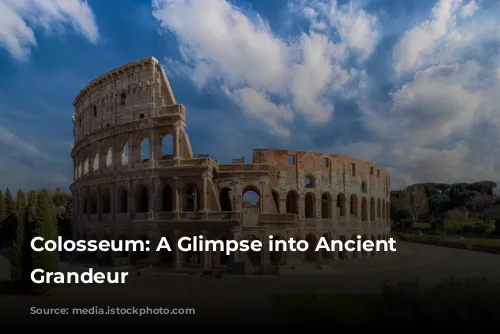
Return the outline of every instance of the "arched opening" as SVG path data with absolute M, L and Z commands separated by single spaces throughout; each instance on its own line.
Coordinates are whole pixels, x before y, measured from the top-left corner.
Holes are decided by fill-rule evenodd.
M 259 193 L 256 188 L 250 187 L 243 191 L 242 197 L 243 199 L 243 208 L 259 208 L 260 206 L 260 197 Z
M 102 189 L 101 190 L 102 209 L 102 213 L 106 214 L 110 213 L 111 209 L 111 194 L 109 188 L 104 188 Z
M 273 201 L 275 205 L 277 213 L 281 212 L 280 211 L 280 200 L 279 195 L 277 191 L 273 190 L 272 193 Z
M 315 197 L 313 193 L 309 192 L 305 194 L 305 217 L 308 218 L 315 218 L 316 214 L 315 213 Z
M 231 198 L 231 194 L 232 192 L 230 188 L 224 187 L 220 192 L 219 198 L 220 196 L 220 201 L 221 211 L 233 211 L 233 207 Z
M 150 158 L 150 145 L 149 140 L 150 139 L 146 138 L 141 142 L 141 161 L 144 162 L 148 161 Z
M 97 204 L 97 192 L 96 190 L 92 190 L 91 193 L 91 209 L 90 213 L 92 214 L 96 214 L 98 209 Z
M 113 161 L 113 152 L 112 148 L 109 148 L 106 155 L 106 159 L 105 164 L 106 162 L 106 167 L 110 167 L 112 165 Z
M 196 185 L 192 184 L 189 184 L 186 188 L 184 197 L 183 206 L 183 211 L 188 212 L 195 212 L 199 210 L 200 208 L 200 200 L 199 191 Z
M 350 211 L 351 215 L 352 215 L 356 217 L 358 216 L 358 199 L 356 195 L 354 194 L 353 193 L 350 197 Z
M 352 254 L 352 258 L 358 258 L 358 252 L 356 251 L 352 251 L 351 254 Z M 355 241 L 357 244 L 358 238 L 357 240 L 357 236 L 358 235 L 354 234 L 351 236 L 351 240 Z
M 149 195 L 147 187 L 143 185 L 140 185 L 137 189 L 137 204 L 136 211 L 144 213 L 149 211 Z
M 298 214 L 298 194 L 295 190 L 291 190 L 287 193 L 286 200 L 286 212 L 289 213 Z
M 361 192 L 363 193 L 367 193 L 367 184 L 364 180 L 361 184 Z
M 381 200 L 379 199 L 377 199 L 377 218 L 381 218 L 382 215 L 381 210 Z
M 323 260 L 330 259 L 330 252 L 328 250 L 324 249 L 322 249 L 321 252 L 321 256 Z M 326 233 L 322 236 L 326 241 L 329 246 L 331 243 L 331 239 L 328 233 Z
M 260 266 L 262 265 L 261 252 L 262 251 L 255 251 L 251 249 L 246 253 L 248 254 L 248 258 L 251 263 L 254 267 Z M 253 242 L 255 240 L 260 240 L 255 236 L 252 235 L 248 237 L 249 243 Z
M 171 248 L 171 250 L 165 249 L 167 248 L 162 248 L 160 252 L 161 262 L 164 264 L 170 265 L 173 264 L 174 256 L 174 252 L 173 250 L 175 246 L 169 237 L 165 237 L 167 241 Z
M 202 257 L 202 253 L 200 251 L 196 251 L 192 250 L 185 253 L 188 265 L 195 266 L 197 266 L 201 264 Z M 190 236 L 191 240 L 194 236 Z
M 122 165 L 127 165 L 129 161 L 129 146 L 128 142 L 123 146 L 122 151 L 121 161 Z
M 371 240 L 373 243 L 373 250 L 369 253 L 371 253 L 371 256 L 375 256 L 377 252 L 375 247 L 377 243 L 377 239 L 376 239 L 375 235 L 373 235 L 371 236 Z
M 270 251 L 270 261 L 274 264 L 281 264 L 285 262 L 285 253 L 282 245 L 278 245 L 278 242 L 282 240 L 284 241 L 285 239 L 279 235 L 275 235 L 273 239 L 274 247 L 273 251 Z
M 117 191 L 116 211 L 120 213 L 124 213 L 128 211 L 128 198 L 126 189 L 122 187 L 120 187 Z
M 375 201 L 373 197 L 371 197 L 370 200 L 370 220 L 373 221 L 375 220 Z
M 311 262 L 317 261 L 317 259 L 315 249 L 317 245 L 317 240 L 316 236 L 312 234 L 308 234 L 305 239 L 308 244 L 308 249 L 306 250 L 305 259 L 306 261 Z
M 162 194 L 162 211 L 165 212 L 172 212 L 173 210 L 173 191 L 170 185 L 166 183 L 163 187 Z
M 368 211 L 367 205 L 367 201 L 365 197 L 363 197 L 361 203 L 361 220 L 363 221 L 367 221 L 368 217 L 368 214 L 367 209 Z
M 365 257 L 369 254 L 368 253 L 364 248 L 365 247 L 362 247 L 362 251 L 361 252 L 363 257 Z M 366 234 L 362 236 L 362 244 L 364 244 L 368 239 L 366 235 Z
M 99 168 L 99 153 L 96 153 L 93 160 L 92 169 L 93 171 L 97 171 Z
M 344 246 L 343 247 L 338 249 L 338 257 L 340 260 L 344 260 L 348 258 L 347 253 Z M 342 236 L 339 236 L 339 240 L 341 241 L 343 245 L 345 245 L 347 239 L 344 235 L 340 235 Z
M 87 159 L 89 158 L 85 159 L 84 164 L 84 175 L 88 174 L 89 170 L 89 159 Z
M 139 239 L 143 242 L 144 246 L 144 247 L 141 251 L 141 249 L 139 246 L 133 254 L 132 260 L 132 264 L 137 264 L 137 261 L 145 260 L 149 258 L 149 253 L 147 250 L 146 241 L 147 243 L 148 239 L 146 236 L 144 236 Z
M 310 175 L 307 175 L 304 179 L 304 187 L 307 188 L 314 188 L 316 187 L 315 182 L 316 184 L 314 176 Z
M 338 215 L 341 216 L 345 216 L 346 214 L 346 199 L 344 194 L 343 193 L 339 193 L 337 197 L 337 207 Z
M 332 206 L 331 195 L 328 193 L 326 192 L 322 194 L 321 203 L 321 211 L 322 217 L 323 219 L 327 219 L 332 218 Z
M 163 137 L 161 142 L 162 154 L 162 159 L 173 158 L 174 152 L 174 147 L 173 136 L 169 134 L 168 134 Z
M 120 95 L 120 104 L 121 106 L 125 105 L 127 96 L 125 92 L 122 92 Z

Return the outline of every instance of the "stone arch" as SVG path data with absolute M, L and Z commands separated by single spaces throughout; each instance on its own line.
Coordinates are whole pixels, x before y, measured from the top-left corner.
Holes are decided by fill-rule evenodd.
M 248 258 L 248 259 L 254 267 L 258 266 L 262 266 L 262 251 L 255 251 L 251 249 L 247 252 Z M 253 235 L 249 235 L 251 236 L 248 236 L 247 241 L 248 239 L 250 244 L 252 242 L 255 240 L 260 240 L 259 238 Z
M 305 240 L 308 244 L 308 249 L 306 250 L 305 259 L 307 261 L 312 262 L 317 260 L 315 249 L 317 245 L 318 241 L 316 236 L 311 233 L 307 235 Z
M 219 196 L 221 211 L 233 211 L 233 207 L 231 197 L 232 190 L 227 187 L 225 187 L 221 189 Z
M 212 267 L 223 266 L 225 266 L 231 262 L 231 256 L 226 254 L 226 253 L 217 249 L 213 250 L 211 255 L 212 261 Z M 225 243 L 227 239 L 225 239 L 227 238 L 223 236 L 221 237 L 216 238 L 213 240 L 220 240 Z
M 366 181 L 362 181 L 361 185 L 361 189 L 360 189 L 362 193 L 367 193 L 367 185 Z
M 258 208 L 260 207 L 261 199 L 261 195 L 257 187 L 253 186 L 249 186 L 245 187 L 242 193 L 243 205 L 244 208 Z
M 299 196 L 296 190 L 291 190 L 287 193 L 286 200 L 286 212 L 289 213 L 297 214 L 299 213 L 298 202 Z
M 161 149 L 162 159 L 173 158 L 174 152 L 174 143 L 173 136 L 170 134 L 166 134 L 166 135 L 162 137 L 161 144 Z
M 322 193 L 321 202 L 321 214 L 323 219 L 327 219 L 332 218 L 332 198 L 329 192 L 324 192 Z
M 381 206 L 381 202 L 380 198 L 378 199 L 377 200 L 377 218 L 381 218 L 382 216 L 381 210 L 382 210 Z
M 321 251 L 321 257 L 323 260 L 330 259 L 330 257 L 331 253 L 327 250 L 323 248 Z M 330 245 L 331 243 L 331 238 L 329 234 L 330 233 L 324 233 L 322 237 L 326 240 L 327 244 Z
M 106 154 L 106 158 L 105 163 L 106 167 L 110 167 L 113 163 L 113 149 L 110 147 L 107 152 Z
M 345 216 L 346 214 L 346 198 L 344 194 L 343 193 L 339 193 L 337 196 L 337 205 L 338 215 L 341 216 Z
M 136 201 L 136 212 L 140 212 L 144 213 L 149 211 L 149 193 L 148 188 L 144 185 L 140 184 L 137 188 Z
M 160 251 L 160 255 L 161 263 L 169 266 L 173 264 L 174 260 L 174 249 L 175 245 L 172 241 L 170 237 L 166 236 L 165 238 L 170 246 L 171 250 L 165 249 L 167 248 L 162 248 Z
M 342 260 L 348 259 L 347 252 L 345 249 L 345 244 L 347 240 L 346 236 L 342 235 L 340 235 L 338 240 L 340 240 L 344 246 L 340 249 L 339 247 L 338 253 L 338 257 L 341 261 Z
M 275 246 L 273 251 L 270 251 L 270 261 L 275 264 L 284 264 L 285 262 L 285 252 L 282 247 L 282 246 L 276 244 L 275 242 L 278 241 L 285 240 L 282 236 L 278 235 L 274 235 L 273 238 L 274 246 Z
M 352 240 L 357 243 L 358 239 L 357 240 L 357 236 L 358 235 L 354 234 L 352 235 L 350 240 Z M 353 251 L 351 252 L 352 254 L 352 258 L 358 258 L 358 254 L 359 255 L 357 251 Z
M 149 161 L 150 157 L 150 142 L 148 136 L 141 141 L 141 161 L 144 162 Z
M 92 169 L 93 171 L 97 171 L 99 169 L 99 165 L 100 157 L 99 152 L 96 152 L 93 159 L 92 165 Z
M 273 202 L 274 202 L 277 212 L 280 213 L 280 197 L 279 193 L 275 190 L 273 190 L 272 193 Z
M 174 211 L 173 208 L 173 190 L 171 186 L 168 184 L 166 182 L 163 186 L 161 196 L 162 201 L 161 204 L 161 211 L 166 212 L 170 212 Z
M 128 196 L 127 191 L 124 187 L 120 187 L 117 189 L 116 204 L 116 212 L 123 213 L 128 212 Z
M 377 240 L 375 235 L 372 234 L 371 236 L 371 240 L 373 243 L 373 250 L 370 252 L 371 256 L 375 256 L 377 252 L 376 249 Z
M 361 255 L 364 257 L 365 257 L 369 254 L 368 253 L 364 248 L 362 245 Z M 364 242 L 368 240 L 368 238 L 366 234 L 365 233 L 362 237 L 361 242 L 362 240 L 362 244 L 363 246 Z
M 111 211 L 111 193 L 109 188 L 107 187 L 105 187 L 101 189 L 101 197 L 102 209 L 102 213 L 107 214 L 109 214 Z
M 316 182 L 315 177 L 311 174 L 307 174 L 304 178 L 303 184 L 304 182 L 304 188 L 316 188 Z
M 120 95 L 120 105 L 122 106 L 126 104 L 127 95 L 126 92 L 122 92 Z
M 131 261 L 133 265 L 137 264 L 137 261 L 145 260 L 149 258 L 149 252 L 145 249 L 147 249 L 146 242 L 150 239 L 146 236 L 144 235 L 139 238 L 144 244 L 144 249 L 142 250 L 141 251 L 140 247 L 137 247 L 136 251 L 133 252 Z
M 201 251 L 196 251 L 192 250 L 184 253 L 185 259 L 188 265 L 189 266 L 194 267 L 192 266 L 196 267 L 200 265 L 202 261 L 202 257 L 203 255 Z M 188 237 L 192 238 L 190 239 L 192 240 L 194 236 L 192 235 Z
M 200 193 L 198 187 L 194 184 L 188 184 L 185 188 L 183 199 L 183 211 L 188 212 L 195 212 L 199 210 L 200 208 Z
M 122 148 L 121 153 L 121 164 L 123 165 L 127 165 L 129 161 L 130 156 L 129 155 L 129 144 L 127 141 Z
M 358 217 L 358 199 L 356 195 L 357 194 L 351 194 L 350 199 L 350 214 L 356 217 Z
M 371 197 L 370 200 L 370 220 L 373 221 L 375 220 L 375 201 L 374 197 Z
M 315 218 L 316 216 L 316 200 L 315 196 L 312 192 L 308 192 L 305 196 L 305 217 L 308 218 Z
M 368 219 L 368 214 L 367 199 L 364 197 L 362 197 L 361 206 L 361 220 L 363 221 L 367 221 Z

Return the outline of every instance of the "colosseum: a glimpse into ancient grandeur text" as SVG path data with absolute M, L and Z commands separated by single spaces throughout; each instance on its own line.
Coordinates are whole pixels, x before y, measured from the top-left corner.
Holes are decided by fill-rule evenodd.
M 251 163 L 245 163 L 244 158 L 234 159 L 231 164 L 223 164 L 209 156 L 194 154 L 186 129 L 186 109 L 176 101 L 165 72 L 156 59 L 149 57 L 116 68 L 95 79 L 80 92 L 74 102 L 74 146 L 72 153 L 74 164 L 74 182 L 71 186 L 74 202 L 72 223 L 74 238 L 103 240 L 148 239 L 152 246 L 150 252 L 96 254 L 98 259 L 117 265 L 148 263 L 167 266 L 175 269 L 194 268 L 206 270 L 221 267 L 230 262 L 243 262 L 247 273 L 263 270 L 269 266 L 334 265 L 336 261 L 378 255 L 374 253 L 324 252 L 270 252 L 266 247 L 260 252 L 236 252 L 230 256 L 215 252 L 179 252 L 174 246 L 171 252 L 156 252 L 154 246 L 161 237 L 168 237 L 172 244 L 182 236 L 202 235 L 208 239 L 258 239 L 265 242 L 270 234 L 277 238 L 301 238 L 313 244 L 322 236 L 342 240 L 355 239 L 358 234 L 365 239 L 387 239 L 390 233 L 389 214 L 389 176 L 387 172 L 371 163 L 347 157 L 329 154 L 268 149 L 254 149 Z

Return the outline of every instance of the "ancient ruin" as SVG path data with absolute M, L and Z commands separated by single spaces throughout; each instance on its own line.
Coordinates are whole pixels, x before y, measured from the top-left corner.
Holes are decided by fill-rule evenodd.
M 97 254 L 98 258 L 117 265 L 132 263 L 148 263 L 169 265 L 173 268 L 191 268 L 208 269 L 223 266 L 230 261 L 244 263 L 246 272 L 262 270 L 270 266 L 294 266 L 311 263 L 319 267 L 345 259 L 373 256 L 378 254 L 339 252 L 269 252 L 267 248 L 259 252 L 236 252 L 230 257 L 214 252 L 182 253 L 173 248 L 172 252 L 155 252 L 154 246 L 162 236 L 173 242 L 183 236 L 201 235 L 209 239 L 258 239 L 265 242 L 270 234 L 277 238 L 302 238 L 313 244 L 322 236 L 343 240 L 354 239 L 361 234 L 365 240 L 387 239 L 390 233 L 389 214 L 389 176 L 387 172 L 371 163 L 347 157 L 320 153 L 265 149 L 253 150 L 252 163 L 246 164 L 244 158 L 234 159 L 231 164 L 223 164 L 207 155 L 198 155 L 193 152 L 186 129 L 186 111 L 183 105 L 177 103 L 165 72 L 156 59 L 149 57 L 116 68 L 94 80 L 79 93 L 74 102 L 76 113 L 73 118 L 75 143 L 72 152 L 74 164 L 74 182 L 71 186 L 74 200 L 73 219 L 74 238 L 103 240 L 146 239 L 152 243 L 151 252 Z

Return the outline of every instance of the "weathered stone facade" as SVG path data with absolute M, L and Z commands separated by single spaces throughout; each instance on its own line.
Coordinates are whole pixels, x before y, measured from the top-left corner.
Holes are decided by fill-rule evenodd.
M 321 236 L 345 240 L 361 235 L 367 239 L 387 239 L 390 233 L 389 217 L 389 174 L 371 163 L 341 156 L 318 153 L 260 149 L 254 150 L 252 164 L 245 164 L 244 158 L 233 160 L 232 164 L 222 164 L 208 156 L 194 154 L 186 130 L 186 112 L 184 107 L 176 102 L 165 72 L 155 59 L 151 57 L 121 66 L 97 78 L 81 91 L 75 100 L 74 131 L 75 142 L 72 154 L 74 165 L 74 183 L 70 186 L 74 197 L 73 220 L 74 237 L 78 239 L 149 239 L 153 250 L 148 254 L 106 254 L 115 264 L 142 261 L 157 263 L 169 263 L 176 268 L 190 267 L 212 268 L 225 263 L 229 260 L 220 254 L 206 252 L 189 254 L 175 251 L 162 253 L 153 251 L 160 237 L 165 236 L 173 242 L 182 236 L 204 235 L 207 239 L 260 239 L 265 245 L 269 235 L 287 239 L 291 237 L 305 239 L 313 243 Z M 299 253 L 271 252 L 264 249 L 258 253 L 234 253 L 233 260 L 242 261 L 256 268 L 272 263 L 291 265 L 308 262 L 322 263 L 368 255 L 343 252 L 331 253 L 313 252 Z M 255 203 L 245 197 L 253 191 Z

